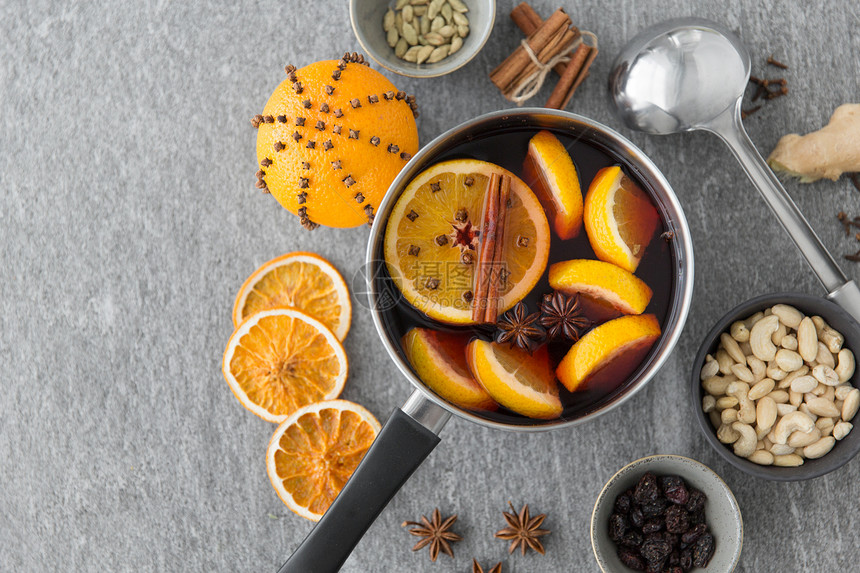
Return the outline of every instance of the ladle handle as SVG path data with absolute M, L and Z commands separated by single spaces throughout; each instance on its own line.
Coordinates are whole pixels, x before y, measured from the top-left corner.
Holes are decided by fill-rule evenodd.
M 766 202 L 828 292 L 831 299 L 842 307 L 860 322 L 860 290 L 854 282 L 848 280 L 773 172 L 758 152 L 744 129 L 740 116 L 740 100 L 737 105 L 729 108 L 709 124 L 705 128 L 721 137 L 728 145 Z
M 403 410 L 396 407 L 363 459 L 336 499 L 291 557 L 283 565 L 277 573 L 337 573 L 366 531 L 401 487 L 440 441 L 436 433 L 449 417 L 449 413 L 430 401 L 423 405 L 426 411 L 436 415 L 437 427 L 429 429 L 422 420 L 404 412 L 416 400 L 414 394 Z

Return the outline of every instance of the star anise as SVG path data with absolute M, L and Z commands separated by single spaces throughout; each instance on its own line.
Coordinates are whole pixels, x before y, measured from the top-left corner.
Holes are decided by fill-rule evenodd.
M 407 521 L 402 524 L 403 527 L 412 527 L 407 531 L 412 535 L 423 538 L 413 547 L 411 551 L 417 551 L 428 545 L 430 546 L 429 552 L 431 561 L 435 561 L 439 554 L 440 550 L 453 558 L 453 552 L 451 548 L 451 543 L 461 541 L 461 536 L 448 530 L 458 518 L 456 514 L 449 517 L 443 521 L 438 508 L 433 511 L 431 522 L 422 514 L 420 523 L 411 521 Z
M 543 514 L 530 518 L 528 505 L 523 506 L 518 515 L 509 501 L 511 512 L 502 512 L 509 526 L 495 533 L 496 538 L 512 541 L 508 553 L 513 553 L 519 545 L 524 556 L 527 549 L 531 548 L 541 554 L 546 553 L 539 537 L 549 534 L 549 530 L 539 528 L 545 519 L 547 514 Z
M 484 573 L 484 571 L 476 559 L 473 558 L 472 569 L 472 573 Z M 502 564 L 500 562 L 487 571 L 487 573 L 501 573 L 501 568 Z
M 511 347 L 516 346 L 531 353 L 546 336 L 546 332 L 538 323 L 541 316 L 539 312 L 528 314 L 528 309 L 524 303 L 520 302 L 507 312 L 498 320 L 496 325 L 499 329 L 495 339 L 498 344 L 508 343 Z
M 553 339 L 563 337 L 576 342 L 579 338 L 582 330 L 589 326 L 590 322 L 584 315 L 577 295 L 568 296 L 561 292 L 555 290 L 552 294 L 545 294 L 540 307 L 543 314 L 540 319 L 540 324 L 545 327 L 549 338 Z

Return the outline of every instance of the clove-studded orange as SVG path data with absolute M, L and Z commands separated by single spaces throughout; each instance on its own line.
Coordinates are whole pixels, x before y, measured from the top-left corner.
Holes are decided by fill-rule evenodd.
M 335 227 L 354 227 L 366 222 L 371 223 L 377 208 L 391 182 L 419 147 L 416 124 L 417 108 L 414 97 L 398 90 L 388 79 L 368 66 L 361 55 L 347 52 L 342 59 L 317 62 L 301 68 L 286 66 L 287 77 L 274 91 L 261 114 L 250 120 L 258 130 L 257 153 L 259 165 L 257 187 L 272 194 L 282 206 L 299 217 L 305 229 L 313 229 L 320 225 Z

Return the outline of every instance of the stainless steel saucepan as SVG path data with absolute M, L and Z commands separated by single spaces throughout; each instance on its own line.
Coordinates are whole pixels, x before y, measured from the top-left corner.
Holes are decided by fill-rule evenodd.
M 584 423 L 624 403 L 649 382 L 669 356 L 680 335 L 689 311 L 693 286 L 693 252 L 687 221 L 676 196 L 661 172 L 637 147 L 612 129 L 581 116 L 561 111 L 534 108 L 490 113 L 462 124 L 437 137 L 414 156 L 393 182 L 378 210 L 369 240 L 366 265 L 370 308 L 376 329 L 391 359 L 415 389 L 404 405 L 394 410 L 360 465 L 330 508 L 296 551 L 280 569 L 279 573 L 328 573 L 338 571 L 364 533 L 398 490 L 440 441 L 439 434 L 452 414 L 481 425 L 506 430 L 526 432 L 566 428 Z M 636 177 L 652 198 L 672 236 L 668 244 L 675 266 L 668 309 L 662 325 L 663 334 L 637 370 L 614 391 L 584 410 L 568 408 L 557 420 L 520 420 L 505 422 L 463 409 L 439 397 L 415 375 L 400 348 L 397 334 L 390 321 L 390 296 L 394 287 L 388 275 L 383 258 L 383 240 L 389 214 L 409 181 L 444 155 L 459 146 L 513 131 L 549 129 L 596 147 L 634 171 Z

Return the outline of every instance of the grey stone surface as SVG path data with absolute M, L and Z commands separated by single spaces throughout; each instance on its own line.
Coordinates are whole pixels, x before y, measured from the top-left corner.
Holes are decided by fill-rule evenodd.
M 345 2 L 66 2 L 0 1 L 0 358 L 0 571 L 274 571 L 312 526 L 283 507 L 265 475 L 264 452 L 273 427 L 240 408 L 220 374 L 220 359 L 232 327 L 229 313 L 237 287 L 259 263 L 291 249 L 321 252 L 350 277 L 361 265 L 368 229 L 302 231 L 294 217 L 254 190 L 255 132 L 247 123 L 282 77 L 284 62 L 301 65 L 359 48 L 352 35 Z M 690 362 L 706 329 L 728 308 L 756 294 L 782 289 L 821 293 L 818 284 L 725 148 L 706 134 L 655 138 L 622 130 L 664 170 L 688 214 L 696 249 L 696 292 L 688 325 L 673 356 L 648 388 L 623 407 L 582 428 L 537 435 L 502 433 L 455 420 L 443 432 L 443 442 L 391 503 L 343 568 L 347 572 L 467 571 L 472 555 L 484 562 L 503 560 L 506 572 L 595 571 L 587 529 L 594 498 L 612 472 L 633 459 L 652 453 L 682 453 L 709 464 L 732 486 L 744 513 L 747 537 L 739 571 L 857 571 L 860 460 L 810 483 L 775 484 L 747 477 L 721 461 L 694 427 L 685 392 Z M 607 107 L 604 81 L 612 59 L 624 42 L 645 25 L 676 15 L 698 15 L 720 20 L 739 33 L 755 57 L 755 73 L 789 78 L 791 92 L 746 121 L 751 136 L 765 155 L 785 131 L 809 131 L 823 125 L 837 104 L 857 99 L 860 10 L 856 1 L 816 2 L 565 2 L 574 22 L 600 36 L 601 55 L 568 109 L 618 127 Z M 486 75 L 519 41 L 506 0 L 499 3 L 495 32 L 473 63 L 446 78 L 421 81 L 392 77 L 399 88 L 419 94 L 422 142 L 468 118 L 507 106 Z M 358 309 L 346 345 L 352 368 L 344 397 L 364 404 L 381 419 L 406 398 L 410 389 L 386 360 L 367 313 Z M 787 187 L 826 245 L 838 255 L 858 248 L 834 220 L 837 210 L 860 211 L 860 195 L 846 180 Z M 505 544 L 492 538 L 508 499 L 548 513 L 547 556 L 507 556 Z M 437 507 L 460 514 L 456 557 L 431 564 L 424 553 L 414 554 L 400 523 Z M 784 73 L 762 66 L 771 52 L 792 66 Z M 860 267 L 842 261 L 848 275 L 860 280 Z M 546 15 L 557 3 L 541 0 L 536 7 Z

